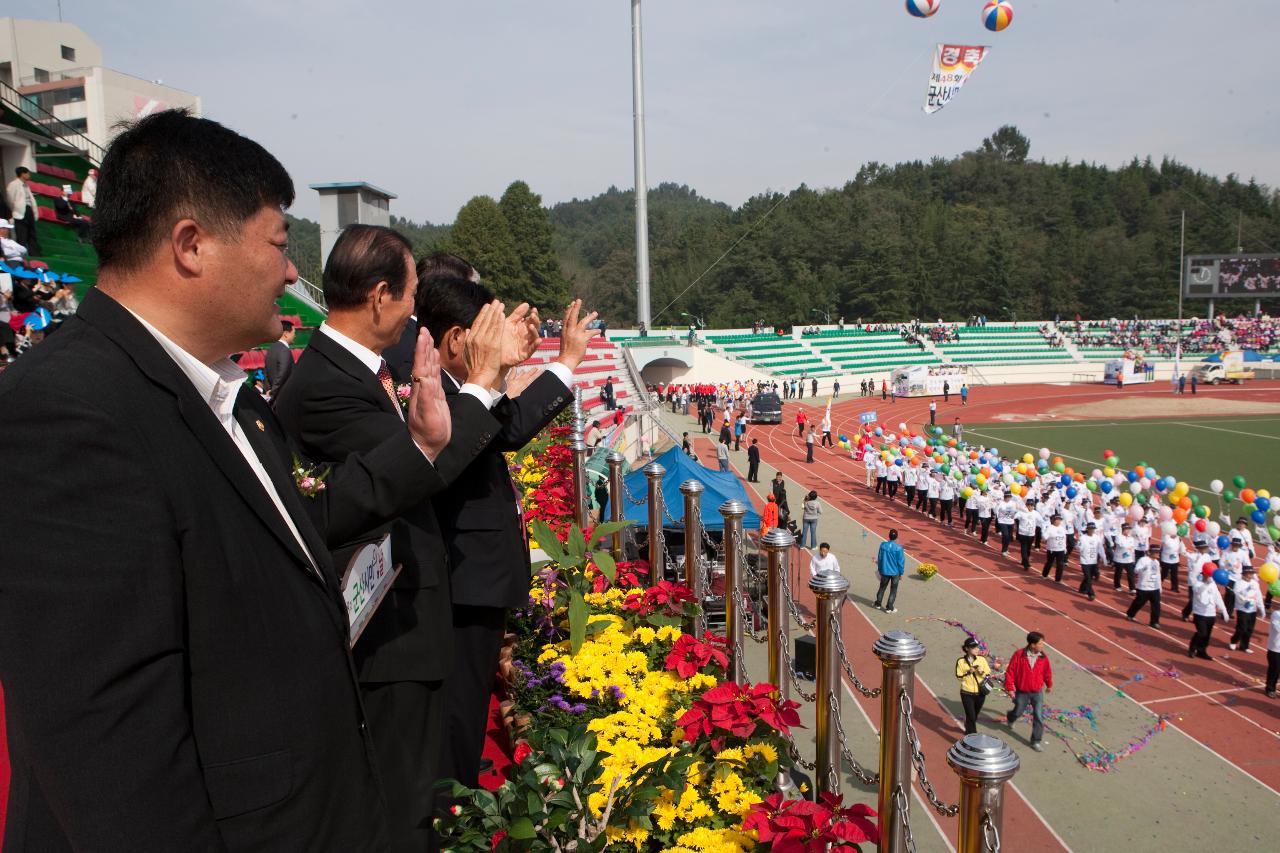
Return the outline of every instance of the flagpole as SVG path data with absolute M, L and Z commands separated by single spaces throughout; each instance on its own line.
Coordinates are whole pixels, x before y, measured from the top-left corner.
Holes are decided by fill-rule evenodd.
M 1183 294 L 1185 282 L 1185 208 L 1181 213 L 1178 297 L 1177 335 L 1175 345 L 1175 360 L 1174 369 L 1175 381 L 1181 374 L 1180 361 L 1181 353 L 1183 310 Z

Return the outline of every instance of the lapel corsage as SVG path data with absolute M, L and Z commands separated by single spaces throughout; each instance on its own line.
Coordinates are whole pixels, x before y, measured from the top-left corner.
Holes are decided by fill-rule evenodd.
M 306 464 L 298 456 L 293 455 L 292 474 L 296 486 L 300 494 L 306 497 L 314 497 L 320 492 L 326 489 L 325 481 L 331 470 L 328 466 L 311 466 Z
M 401 409 L 402 413 L 407 413 L 408 406 L 412 391 L 412 385 L 408 383 L 400 384 L 395 387 L 395 393 L 396 399 Z

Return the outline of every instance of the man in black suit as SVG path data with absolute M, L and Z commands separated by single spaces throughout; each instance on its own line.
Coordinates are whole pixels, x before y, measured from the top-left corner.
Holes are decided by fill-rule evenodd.
M 0 680 L 4 685 L 12 775 L 3 847 L 13 851 L 375 851 L 388 846 L 385 804 L 350 653 L 348 618 L 328 551 L 418 504 L 443 482 L 430 461 L 449 443 L 450 423 L 431 340 L 423 334 L 407 429 L 327 472 L 324 489 L 301 491 L 290 448 L 271 411 L 227 356 L 280 335 L 276 300 L 298 273 L 288 258 L 284 209 L 293 199 L 293 184 L 282 166 L 259 145 L 209 121 L 165 110 L 141 120 L 114 140 L 102 166 L 94 237 L 100 263 L 97 285 L 59 332 L 0 376 L 0 448 L 24 495 L 6 509 L 6 521 L 19 535 L 0 537 Z
M 749 482 L 758 482 L 758 474 L 760 462 L 760 452 L 758 446 L 758 439 L 752 438 L 748 451 L 748 459 L 749 465 L 747 478 Z
M 507 393 L 496 401 L 493 412 L 502 425 L 498 435 L 446 492 L 435 498 L 436 513 L 443 529 L 450 563 L 455 633 L 453 669 L 444 688 L 449 697 L 448 732 L 441 776 L 473 786 L 477 783 L 488 705 L 505 628 L 506 609 L 527 604 L 530 584 L 529 548 L 518 495 L 502 453 L 519 450 L 540 432 L 572 399 L 572 374 L 582 360 L 594 331 L 587 328 L 595 313 L 580 318 L 581 301 L 577 299 L 566 310 L 557 361 L 533 376 L 508 374 Z M 424 328 L 439 336 L 437 347 L 445 374 L 443 382 L 451 407 L 460 403 L 459 387 L 467 372 L 464 360 L 466 333 L 483 306 L 495 299 L 485 286 L 463 278 L 437 276 L 419 280 L 418 315 Z M 515 348 L 503 356 L 505 371 L 525 360 Z M 539 318 L 533 311 L 526 320 L 526 333 L 535 336 Z
M 266 390 L 273 398 L 279 395 L 294 370 L 295 364 L 292 347 L 296 334 L 292 321 L 281 320 L 282 332 L 278 340 L 272 342 L 266 351 L 264 369 L 266 381 Z
M 431 849 L 434 789 L 442 746 L 445 698 L 439 690 L 454 658 L 447 561 L 440 529 L 429 498 L 403 515 L 391 526 L 393 562 L 402 566 L 401 573 L 352 650 L 388 801 L 392 850 L 417 853 Z M 390 228 L 353 224 L 339 236 L 326 263 L 323 282 L 329 314 L 305 350 L 285 391 L 273 403 L 284 429 L 311 459 L 333 463 L 373 447 L 407 429 L 383 353 L 388 344 L 398 340 L 413 308 L 417 282 L 410 243 Z M 501 364 L 505 323 L 501 302 L 485 305 L 465 345 L 469 385 L 451 410 L 453 440 L 434 462 L 446 482 L 461 473 L 497 433 L 499 424 L 489 411 Z M 334 555 L 340 568 L 346 561 Z
M 602 388 L 602 397 L 606 405 L 606 410 L 613 410 L 616 408 L 614 387 L 613 384 L 613 377 L 609 376 L 606 380 Z
M 384 350 L 382 354 L 396 383 L 400 384 L 409 383 L 418 329 L 418 320 L 416 314 L 412 314 L 399 341 Z M 451 275 L 479 282 L 479 276 L 471 265 L 458 256 L 445 252 L 436 252 L 423 257 L 417 266 L 419 279 L 423 279 L 436 275 Z

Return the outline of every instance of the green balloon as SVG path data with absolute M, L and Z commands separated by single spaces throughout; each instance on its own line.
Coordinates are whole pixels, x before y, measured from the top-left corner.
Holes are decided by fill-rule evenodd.
M 1226 488 L 1222 493 L 1223 499 L 1228 503 L 1229 503 L 1235 500 L 1236 496 L 1235 492 Z
M 1112 467 L 1116 467 L 1119 463 L 1118 457 L 1113 455 L 1106 458 L 1106 462 L 1107 466 Z
M 1177 530 L 1178 535 L 1184 537 L 1188 535 L 1190 527 L 1184 522 L 1179 524 Z
M 1194 507 L 1200 505 L 1200 500 L 1199 496 L 1193 493 L 1193 494 L 1188 495 Z
M 945 475 L 950 473 L 950 463 L 943 463 L 940 470 Z
M 1280 579 L 1271 584 L 1269 588 L 1269 592 L 1274 596 L 1280 597 Z
M 1149 464 L 1145 461 L 1139 461 L 1137 465 L 1137 467 L 1141 467 L 1145 469 L 1148 465 Z
M 1141 505 L 1145 506 L 1148 502 L 1148 498 L 1146 493 L 1139 493 L 1136 497 L 1137 502 Z
M 1095 493 L 1098 489 L 1098 485 L 1096 481 L 1092 479 L 1086 480 L 1086 488 L 1090 491 Z
M 1270 525 L 1267 529 L 1273 541 L 1280 541 L 1280 528 L 1274 525 Z
M 1210 511 L 1206 505 L 1201 504 L 1195 507 L 1194 512 L 1198 518 L 1205 519 L 1209 517 Z
M 1058 473 L 1063 473 L 1065 470 L 1065 464 L 1062 462 L 1058 462 L 1053 465 L 1053 470 Z
M 1235 486 L 1239 489 L 1245 488 L 1246 484 L 1246 479 L 1241 475 L 1236 475 L 1232 481 Z

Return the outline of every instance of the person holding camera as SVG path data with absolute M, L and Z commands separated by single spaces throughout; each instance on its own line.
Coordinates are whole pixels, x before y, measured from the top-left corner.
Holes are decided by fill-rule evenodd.
M 991 674 L 991 670 L 978 641 L 971 637 L 966 639 L 962 645 L 962 656 L 956 661 L 956 676 L 960 683 L 961 699 L 965 717 L 964 729 L 965 735 L 977 733 L 977 718 L 991 689 L 987 681 Z

